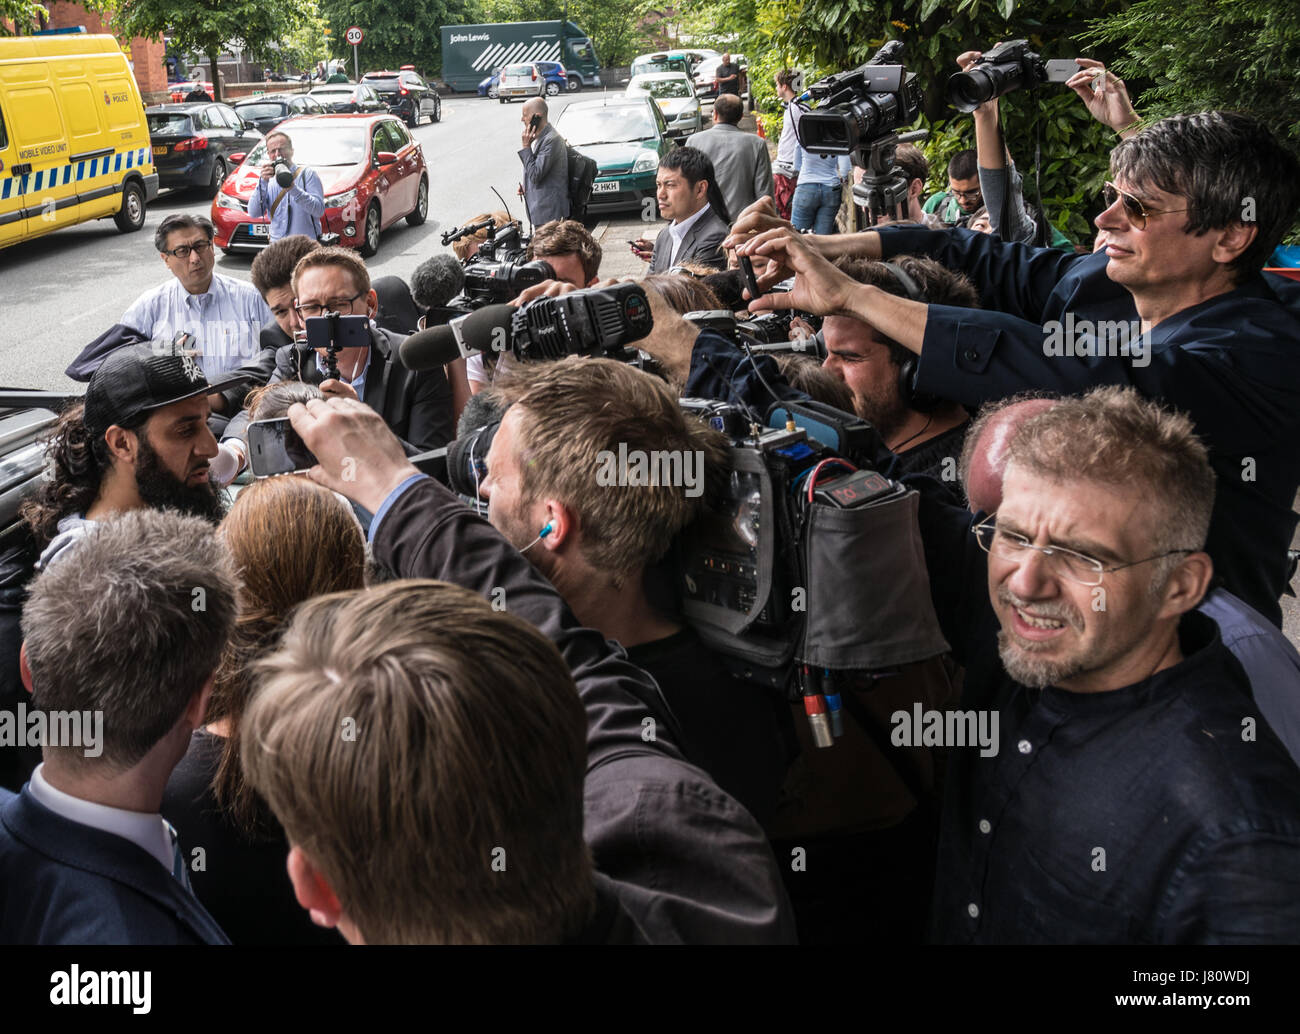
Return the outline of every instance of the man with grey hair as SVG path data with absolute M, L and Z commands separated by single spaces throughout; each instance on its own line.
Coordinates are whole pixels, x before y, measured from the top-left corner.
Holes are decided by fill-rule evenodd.
M 70 555 L 34 581 L 22 618 L 24 678 L 49 729 L 69 727 L 54 716 L 79 716 L 94 727 L 93 744 L 44 741 L 42 763 L 18 796 L 0 790 L 0 942 L 42 944 L 228 944 L 227 938 L 189 890 L 188 862 L 174 830 L 159 814 L 164 788 L 205 712 L 214 673 L 233 628 L 236 611 L 236 579 L 232 561 L 207 521 L 170 512 L 136 510 L 96 524 L 70 551 Z
M 568 155 L 565 142 L 549 121 L 549 109 L 543 98 L 537 97 L 524 102 L 521 117 L 523 127 L 519 156 L 524 168 L 524 181 L 519 188 L 519 195 L 524 198 L 529 220 L 535 228 L 554 220 L 568 219 L 570 212 Z
M 1131 943 L 1292 942 L 1300 938 L 1300 901 L 1294 893 L 1294 874 L 1300 863 L 1300 772 L 1258 710 L 1244 672 L 1225 647 L 1213 620 L 1198 609 L 1214 571 L 1204 547 L 1214 496 L 1214 473 L 1189 420 L 1122 388 L 1109 387 L 1060 401 L 1032 400 L 1033 412 L 1001 448 L 1007 457 L 996 512 L 976 524 L 923 482 L 920 521 L 937 612 L 955 658 L 967 667 L 962 705 L 997 720 L 1003 750 L 995 757 L 964 749 L 951 751 L 933 919 L 934 934 L 943 941 L 991 943 Z

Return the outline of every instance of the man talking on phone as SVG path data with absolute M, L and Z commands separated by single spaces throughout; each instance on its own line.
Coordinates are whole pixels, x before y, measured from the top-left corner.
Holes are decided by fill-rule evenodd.
M 364 262 L 353 250 L 327 246 L 308 252 L 298 261 L 292 276 L 295 341 L 277 350 L 275 369 L 267 383 L 296 380 L 318 385 L 323 396 L 356 399 L 378 412 L 411 455 L 440 447 L 453 437 L 454 425 L 451 390 L 441 367 L 419 372 L 410 371 L 400 362 L 399 347 L 404 337 L 374 324 L 379 304 Z M 308 321 L 328 313 L 366 317 L 368 322 L 363 343 L 352 343 L 347 323 L 338 323 L 335 357 L 338 377 L 329 376 L 327 348 L 312 346 L 313 326 Z M 248 421 L 246 410 L 231 420 L 222 444 L 242 453 L 241 467 L 247 463 L 246 433 Z
M 291 235 L 300 234 L 317 240 L 321 233 L 321 221 L 325 208 L 323 188 L 318 174 L 309 168 L 296 166 L 293 162 L 293 145 L 286 132 L 274 131 L 265 138 L 266 156 L 259 168 L 259 182 L 249 200 L 248 213 L 254 219 L 268 214 L 270 222 L 269 240 L 274 242 Z M 277 165 L 283 166 L 291 177 L 287 186 L 279 182 L 276 170 Z
M 522 147 L 518 153 L 524 168 L 524 181 L 518 190 L 524 199 L 530 222 L 535 228 L 553 220 L 568 219 L 570 212 L 568 181 L 568 157 L 565 142 L 548 120 L 549 111 L 546 102 L 539 97 L 524 102 L 521 119 L 524 128 L 521 138 Z

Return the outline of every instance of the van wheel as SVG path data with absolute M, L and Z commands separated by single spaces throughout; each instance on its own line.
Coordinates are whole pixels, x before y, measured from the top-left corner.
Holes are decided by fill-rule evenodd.
M 422 177 L 419 184 L 416 208 L 405 217 L 409 226 L 420 226 L 426 221 L 428 208 L 428 180 Z
M 360 255 L 367 258 L 375 255 L 379 247 L 381 228 L 380 210 L 378 204 L 372 200 L 367 210 L 365 220 L 363 241 L 358 250 Z
M 114 218 L 115 223 L 120 231 L 126 233 L 140 230 L 145 224 L 146 212 L 145 195 L 142 187 L 137 181 L 130 181 L 124 186 L 122 206 Z
M 583 85 L 581 79 L 575 76 L 569 76 L 566 83 L 568 92 L 577 92 L 581 90 Z
M 212 175 L 210 181 L 205 189 L 205 195 L 210 198 L 215 198 L 219 191 L 223 182 L 226 177 L 226 167 L 223 159 L 218 158 L 214 161 Z

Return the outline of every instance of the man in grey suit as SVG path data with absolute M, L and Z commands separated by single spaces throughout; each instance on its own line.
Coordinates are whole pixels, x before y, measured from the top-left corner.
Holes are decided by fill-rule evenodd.
M 716 170 L 717 182 L 729 212 L 733 218 L 760 197 L 773 196 L 775 190 L 770 158 L 764 139 L 740 129 L 738 125 L 744 110 L 740 98 L 730 94 L 720 94 L 714 104 L 712 128 L 690 136 L 688 144 L 709 156 Z
M 524 197 L 529 220 L 534 227 L 555 220 L 568 219 L 570 212 L 568 181 L 568 158 L 565 142 L 549 122 L 547 104 L 540 96 L 524 102 L 521 118 L 524 128 L 521 139 L 522 145 L 519 155 L 524 167 L 524 181 L 518 192 Z
M 654 243 L 652 256 L 649 242 L 643 239 L 633 243 L 632 250 L 640 258 L 650 260 L 650 273 L 666 272 L 673 266 L 687 261 L 723 269 L 727 261 L 720 244 L 730 231 L 727 221 L 719 213 L 721 198 L 714 180 L 713 165 L 705 154 L 691 147 L 679 147 L 672 150 L 660 160 L 657 176 L 657 197 L 661 214 L 671 220 L 669 226 L 662 230 Z

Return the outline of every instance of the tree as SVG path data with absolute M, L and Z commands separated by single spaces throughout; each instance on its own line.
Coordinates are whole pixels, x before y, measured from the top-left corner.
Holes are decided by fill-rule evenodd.
M 1123 49 L 1124 55 L 1115 67 L 1122 77 L 1147 80 L 1152 85 L 1142 93 L 1139 113 L 1145 118 L 1212 109 L 1231 109 L 1252 114 L 1286 138 L 1292 147 L 1300 149 L 1300 30 L 1300 6 L 1268 0 L 1139 0 L 1125 11 L 1110 18 L 1094 21 L 1086 39 Z
M 10 35 L 7 25 L 11 20 L 18 33 L 28 31 L 37 24 L 39 18 L 48 18 L 49 11 L 42 5 L 31 0 L 0 0 L 0 36 Z
M 337 51 L 334 56 L 350 56 L 351 48 L 344 41 L 344 33 L 350 25 L 360 26 L 366 34 L 358 55 L 362 70 L 396 69 L 403 64 L 413 64 L 423 75 L 432 76 L 441 73 L 440 28 L 479 20 L 478 0 L 386 0 L 382 3 L 373 3 L 368 0 L 320 0 L 321 14 L 330 26 Z
M 287 38 L 314 14 L 313 0 L 102 0 L 89 5 L 106 12 L 113 29 L 122 36 L 156 39 L 168 34 L 177 48 L 202 53 L 211 64 L 214 100 L 223 100 L 219 72 L 219 56 L 229 43 L 239 44 L 257 61 L 277 61 L 280 56 L 276 46 L 282 38 Z

